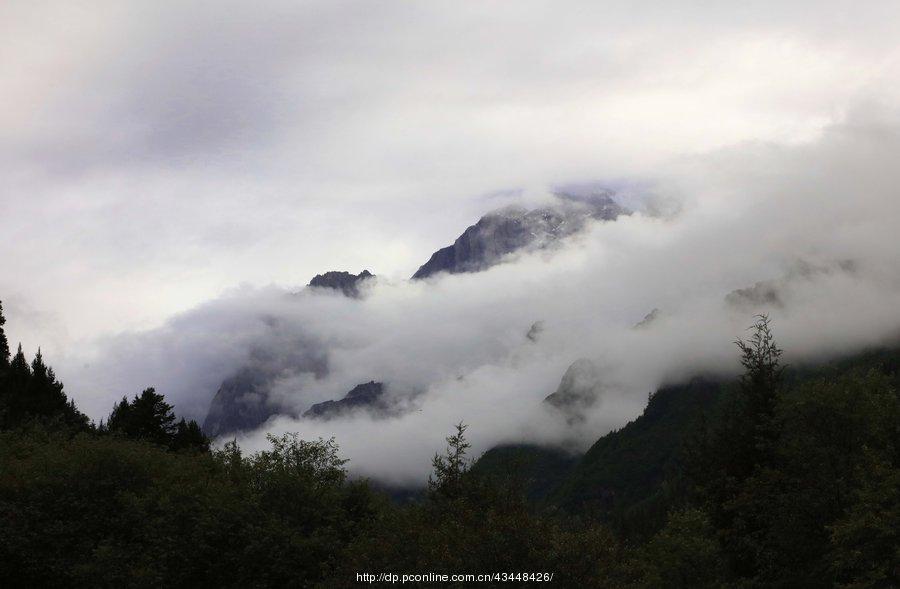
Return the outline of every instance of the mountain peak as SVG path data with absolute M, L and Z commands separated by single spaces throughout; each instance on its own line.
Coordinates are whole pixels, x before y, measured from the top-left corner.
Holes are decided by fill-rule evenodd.
M 346 271 L 330 271 L 315 276 L 310 282 L 308 286 L 314 288 L 326 288 L 340 291 L 346 296 L 357 299 L 360 295 L 360 286 L 362 281 L 374 278 L 373 274 L 367 270 L 364 270 L 357 275 L 352 274 Z
M 542 248 L 584 229 L 590 220 L 615 220 L 618 216 L 631 213 L 615 201 L 610 191 L 596 191 L 586 194 L 555 193 L 553 202 L 530 210 L 519 205 L 510 205 L 490 212 L 481 217 L 475 224 L 467 228 L 454 243 L 435 252 L 428 261 L 417 270 L 412 279 L 422 279 L 443 272 L 454 274 L 484 270 L 500 262 L 503 257 L 513 252 L 531 248 Z

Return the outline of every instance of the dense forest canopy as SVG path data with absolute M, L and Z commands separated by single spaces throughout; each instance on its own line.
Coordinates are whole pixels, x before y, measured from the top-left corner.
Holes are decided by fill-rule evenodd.
M 635 587 L 895 587 L 900 578 L 900 351 L 878 350 L 802 371 L 783 366 L 768 317 L 759 317 L 749 340 L 736 342 L 745 373 L 735 381 L 695 380 L 663 388 L 651 396 L 642 417 L 604 436 L 582 457 L 534 446 L 496 448 L 474 461 L 462 422 L 433 459 L 433 473 L 420 493 L 399 503 L 366 481 L 349 477 L 335 439 L 306 441 L 294 434 L 269 438 L 270 448 L 248 456 L 233 442 L 213 448 L 195 421 L 178 420 L 163 395 L 151 388 L 115 404 L 106 420 L 96 425 L 80 412 L 39 352 L 29 363 L 20 347 L 11 355 L 0 306 L 0 582 L 9 587 L 170 587 L 174 586 L 337 587 L 357 585 L 357 574 L 384 570 L 403 574 L 480 572 L 507 575 L 506 586 L 526 585 L 530 574 L 551 573 L 558 586 Z

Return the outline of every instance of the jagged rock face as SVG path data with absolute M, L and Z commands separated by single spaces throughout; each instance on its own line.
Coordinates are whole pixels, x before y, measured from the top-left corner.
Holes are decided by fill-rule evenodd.
M 229 433 L 256 429 L 278 411 L 268 403 L 267 383 L 261 372 L 248 368 L 242 370 L 222 383 L 211 403 L 210 408 L 202 427 L 203 431 L 209 436 L 213 438 Z
M 544 402 L 558 410 L 564 415 L 569 424 L 579 423 L 585 420 L 584 412 L 595 404 L 601 395 L 601 383 L 599 370 L 590 360 L 583 358 L 576 361 L 568 368 L 555 392 L 545 398 Z
M 392 414 L 391 408 L 384 398 L 385 388 L 381 382 L 370 381 L 356 386 L 341 399 L 337 401 L 331 400 L 315 404 L 302 415 L 306 418 L 328 420 L 355 410 L 364 410 L 374 417 L 386 417 Z
M 363 281 L 374 277 L 374 275 L 367 270 L 363 270 L 360 274 L 355 275 L 345 271 L 330 271 L 323 274 L 316 275 L 309 283 L 309 287 L 318 288 L 326 288 L 341 291 L 345 296 L 356 298 L 360 297 L 360 288 Z
M 252 351 L 245 365 L 222 383 L 211 402 L 203 427 L 204 433 L 213 438 L 244 431 L 254 430 L 275 414 L 295 415 L 295 413 L 281 405 L 278 397 L 272 395 L 273 388 L 285 379 L 300 377 L 324 378 L 329 373 L 327 351 L 317 341 L 301 338 L 295 338 L 287 342 L 284 350 L 258 349 Z
M 532 210 L 516 206 L 509 207 L 488 213 L 475 224 L 466 229 L 453 245 L 440 249 L 413 275 L 412 279 L 422 279 L 441 272 L 454 273 L 477 272 L 496 264 L 506 255 L 527 248 L 541 248 L 583 229 L 590 219 L 612 220 L 628 211 L 616 203 L 607 191 L 586 196 L 557 195 L 558 201 L 552 205 Z

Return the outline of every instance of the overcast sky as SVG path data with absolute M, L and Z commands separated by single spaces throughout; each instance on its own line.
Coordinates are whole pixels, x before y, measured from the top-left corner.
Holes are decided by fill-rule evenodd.
M 17 336 L 61 354 L 83 337 L 150 326 L 240 283 L 298 285 L 326 269 L 371 270 L 381 275 L 406 276 L 489 207 L 486 197 L 499 191 L 587 180 L 644 179 L 668 159 L 744 141 L 802 142 L 867 100 L 889 101 L 898 95 L 897 2 L 376 2 L 117 2 L 10 0 L 0 6 L 0 289 Z
M 700 263 L 711 272 L 702 284 L 733 288 L 776 276 L 797 254 L 827 263 L 845 256 L 876 262 L 897 231 L 893 191 L 900 84 L 900 2 L 536 2 L 388 2 L 66 1 L 8 0 L 0 4 L 0 283 L 9 334 L 31 351 L 41 344 L 52 365 L 71 367 L 66 389 L 97 415 L 108 400 L 173 365 L 164 353 L 140 366 L 122 357 L 130 371 L 107 389 L 80 390 L 99 382 L 76 372 L 99 342 L 195 343 L 211 355 L 222 324 L 209 316 L 235 317 L 235 307 L 272 306 L 269 293 L 295 290 L 320 271 L 368 269 L 389 281 L 366 314 L 374 329 L 391 329 L 398 304 L 433 319 L 433 301 L 467 299 L 446 321 L 463 324 L 480 298 L 516 279 L 528 291 L 538 276 L 580 284 L 566 270 L 594 275 L 613 270 L 573 262 L 593 250 L 596 261 L 628 244 L 623 259 L 663 277 L 648 285 L 661 291 L 678 282 L 667 269 Z M 462 280 L 424 298 L 397 284 L 482 214 L 517 194 L 533 195 L 573 182 L 666 194 L 705 205 L 682 225 L 664 230 L 647 220 L 632 223 L 633 238 L 607 237 L 550 265 L 496 275 L 477 286 Z M 739 214 L 762 223 L 753 203 L 776 207 L 783 218 L 768 247 L 718 250 L 744 260 L 713 278 L 725 258 L 708 258 L 733 234 Z M 496 320 L 503 330 L 555 303 L 583 310 L 575 293 L 553 291 L 522 302 L 531 314 Z M 633 293 L 649 286 L 625 270 L 615 278 L 635 291 L 607 293 L 628 308 L 627 324 L 654 302 Z M 899 277 L 882 273 L 872 298 L 888 313 Z M 572 357 L 557 355 L 546 364 L 540 387 L 551 387 Z M 191 409 L 200 414 L 221 376 L 209 370 Z M 675 258 L 644 251 L 653 240 L 672 241 Z M 412 333 L 398 345 L 366 344 L 400 353 L 418 349 Z M 333 382 L 335 393 L 361 375 L 353 371 Z M 182 372 L 157 377 L 175 388 Z M 830 242 L 811 239 L 827 224 Z M 315 306 L 301 312 L 305 321 L 316 321 Z M 837 219 L 857 219 L 852 229 L 837 226 Z M 232 356 L 219 349 L 216 363 L 219 367 Z M 507 385 L 535 376 L 519 372 Z M 786 235 L 811 236 L 788 245 Z M 714 335 L 730 339 L 731 324 Z M 448 372 L 466 363 L 455 355 Z M 560 322 L 579 320 L 559 311 Z M 173 325 L 198 336 L 184 338 Z

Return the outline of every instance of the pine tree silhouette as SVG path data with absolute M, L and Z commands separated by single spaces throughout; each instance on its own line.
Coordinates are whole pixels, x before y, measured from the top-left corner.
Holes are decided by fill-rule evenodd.
M 6 320 L 3 314 L 3 310 L 2 301 L 0 301 L 0 370 L 1 370 L 9 366 L 10 355 L 10 351 L 8 343 L 8 340 L 3 327 L 6 322 Z

